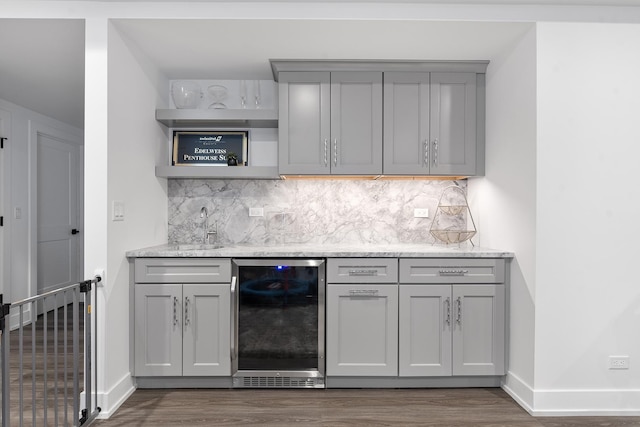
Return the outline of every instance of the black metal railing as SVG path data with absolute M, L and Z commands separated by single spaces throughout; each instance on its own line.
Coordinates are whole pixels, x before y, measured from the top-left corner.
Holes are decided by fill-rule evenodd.
M 25 426 L 76 426 L 87 425 L 95 419 L 101 410 L 97 405 L 97 374 L 94 368 L 98 356 L 95 347 L 96 329 L 92 317 L 96 312 L 94 285 L 102 280 L 97 276 L 93 279 L 60 288 L 13 303 L 4 303 L 0 294 L 0 354 L 2 406 L 2 427 L 14 425 Z M 12 327 L 10 319 L 17 324 Z

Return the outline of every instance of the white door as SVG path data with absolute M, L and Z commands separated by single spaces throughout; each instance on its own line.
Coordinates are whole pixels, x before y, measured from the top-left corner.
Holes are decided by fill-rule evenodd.
M 80 146 L 57 135 L 39 130 L 36 134 L 37 168 L 36 192 L 37 196 L 37 292 L 41 293 L 50 289 L 79 282 L 79 257 L 78 245 L 81 238 L 78 219 L 79 213 L 78 192 L 79 184 L 79 160 Z

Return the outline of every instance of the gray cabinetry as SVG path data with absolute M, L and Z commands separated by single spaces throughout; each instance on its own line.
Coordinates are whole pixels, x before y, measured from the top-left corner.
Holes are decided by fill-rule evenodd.
M 451 376 L 452 372 L 451 297 L 451 285 L 401 285 L 399 291 L 399 376 Z
M 373 258 L 363 259 L 327 259 L 327 295 L 326 372 L 328 376 L 397 376 L 398 297 L 397 274 L 397 259 L 393 258 L 377 259 Z
M 205 259 L 137 258 L 135 262 L 134 307 L 134 374 L 140 377 L 163 376 L 222 376 L 231 374 L 230 357 L 230 259 Z
M 382 173 L 382 72 L 281 72 L 279 76 L 279 174 L 324 175 L 332 174 L 347 175 L 376 175 Z
M 333 61 L 271 60 L 274 77 L 279 83 L 279 174 L 321 174 L 475 176 L 484 175 L 485 115 L 485 75 L 488 61 Z
M 384 76 L 384 174 L 419 174 L 463 176 L 481 174 L 483 165 L 479 165 L 478 149 L 483 150 L 483 132 L 478 132 L 478 106 L 483 112 L 484 105 L 477 106 L 477 80 L 479 75 L 475 73 L 451 72 L 446 73 L 438 72 L 386 72 Z
M 505 370 L 505 300 L 504 275 L 504 259 L 471 259 L 467 260 L 451 259 L 401 259 L 399 270 L 400 275 L 399 372 L 401 376 L 490 376 L 503 375 Z M 419 273 L 438 271 L 438 280 L 431 275 Z
M 167 285 L 146 284 L 135 286 L 135 374 L 139 376 L 177 376 L 182 375 L 182 322 L 177 319 L 179 314 L 178 307 L 182 297 L 182 285 Z

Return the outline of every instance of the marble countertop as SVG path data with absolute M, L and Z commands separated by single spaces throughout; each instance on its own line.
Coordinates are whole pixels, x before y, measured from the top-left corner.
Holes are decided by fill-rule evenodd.
M 292 257 L 315 258 L 348 257 L 389 257 L 422 258 L 512 258 L 514 254 L 507 251 L 478 247 L 474 247 L 468 244 L 459 245 L 403 244 L 361 244 L 357 245 L 327 244 L 294 244 L 262 246 L 258 245 L 228 245 L 223 246 L 192 244 L 166 244 L 127 251 L 125 256 L 129 258 L 146 257 L 202 257 L 241 258 L 267 257 L 276 258 Z

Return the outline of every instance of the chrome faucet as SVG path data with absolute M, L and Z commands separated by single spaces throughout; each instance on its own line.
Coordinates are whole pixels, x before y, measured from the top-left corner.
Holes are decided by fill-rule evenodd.
M 208 211 L 206 207 L 202 207 L 200 213 L 200 218 L 204 218 L 203 225 L 203 244 L 210 244 L 210 236 L 212 235 L 217 236 L 217 224 L 212 231 L 210 230 L 209 221 L 209 215 Z

